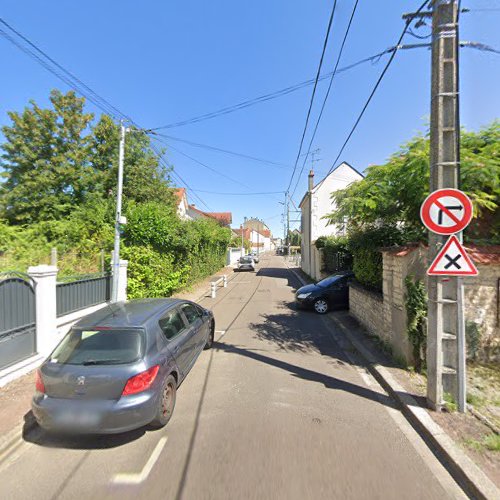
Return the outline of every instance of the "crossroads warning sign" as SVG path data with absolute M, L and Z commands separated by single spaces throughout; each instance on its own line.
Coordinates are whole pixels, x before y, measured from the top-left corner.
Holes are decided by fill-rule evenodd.
M 421 206 L 421 218 L 424 225 L 432 232 L 443 235 L 449 235 L 457 233 L 463 230 L 470 222 L 472 218 L 472 205 L 471 201 L 466 194 L 456 189 L 448 188 L 435 191 L 428 196 Z
M 475 276 L 479 274 L 477 269 L 467 253 L 456 236 L 452 235 L 448 240 L 434 260 L 427 272 L 428 275 L 463 276 Z

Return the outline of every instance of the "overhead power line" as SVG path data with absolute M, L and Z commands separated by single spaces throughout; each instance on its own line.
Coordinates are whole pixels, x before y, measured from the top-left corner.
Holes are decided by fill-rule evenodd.
M 223 153 L 232 155 L 244 158 L 265 164 L 272 165 L 280 168 L 284 168 L 291 169 L 291 165 L 288 165 L 281 163 L 252 156 L 235 152 L 212 146 L 191 141 L 168 135 L 155 132 L 149 132 L 151 134 L 171 140 L 184 143 L 195 147 L 202 148 Z
M 303 130 L 297 155 L 294 164 L 293 170 L 286 191 L 288 193 L 294 177 L 302 150 L 303 143 L 305 138 L 313 105 L 317 87 L 320 76 L 324 58 L 326 51 L 337 4 L 337 0 L 334 0 L 330 16 L 326 33 L 324 39 L 322 51 L 314 83 L 309 105 Z
M 251 99 L 208 113 L 196 116 L 189 119 L 168 124 L 150 129 L 150 131 L 154 131 L 178 127 L 196 123 L 232 113 L 258 104 L 284 96 L 315 84 L 315 78 L 310 79 L 270 93 Z M 356 67 L 369 62 L 376 63 L 385 55 L 390 53 L 399 48 L 396 47 L 390 47 L 373 55 L 362 59 L 338 69 L 337 74 L 348 71 Z M 318 81 L 322 81 L 330 78 L 333 72 L 329 72 L 320 76 Z M 407 47 L 398 47 L 402 49 Z
M 111 116 L 116 120 L 120 119 L 125 120 L 133 125 L 138 129 L 143 130 L 133 119 L 118 109 L 92 89 L 81 80 L 67 70 L 25 36 L 9 24 L 4 19 L 0 18 L 0 24 L 7 28 L 9 33 L 0 27 L 0 35 L 11 43 L 75 91 L 92 103 L 103 112 Z M 166 163 L 160 151 L 151 143 L 151 148 L 157 156 L 160 164 L 172 170 L 172 175 L 176 177 L 191 191 L 189 186 L 178 173 L 174 171 L 173 166 Z M 211 210 L 209 206 L 195 193 L 192 195 L 197 198 L 207 209 Z
M 193 190 L 193 191 L 202 193 L 222 195 L 235 196 L 248 196 L 265 195 L 269 195 L 282 194 L 285 192 L 281 191 L 258 192 L 219 192 L 194 189 Z
M 302 166 L 299 174 L 297 177 L 295 186 L 293 191 L 291 197 L 294 195 L 303 172 L 317 132 L 332 87 L 343 52 L 346 41 L 358 6 L 359 0 L 356 0 L 354 5 L 352 11 L 339 52 L 334 69 L 332 73 L 327 91 L 324 97 L 320 112 L 317 118 L 316 122 L 309 144 L 307 152 L 304 158 Z
M 319 184 L 321 184 L 324 180 L 334 169 L 340 157 L 360 122 L 379 86 L 395 57 L 397 50 L 394 50 L 388 60 L 377 80 L 370 94 L 364 104 L 347 137 L 341 147 L 337 156 L 333 162 L 326 176 Z M 403 29 L 396 45 L 397 48 L 400 45 L 410 26 L 412 18 L 408 18 L 405 23 L 404 29 Z M 425 0 L 420 6 L 415 13 L 415 15 L 421 12 L 429 2 L 431 0 Z

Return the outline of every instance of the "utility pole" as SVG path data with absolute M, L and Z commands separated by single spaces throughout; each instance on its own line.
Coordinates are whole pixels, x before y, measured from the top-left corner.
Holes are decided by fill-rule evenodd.
M 244 243 L 243 228 L 243 224 L 240 225 L 241 235 L 241 254 L 243 257 L 244 251 Z
M 431 89 L 430 162 L 430 192 L 445 188 L 459 189 L 460 177 L 459 123 L 458 62 L 458 8 L 456 0 L 434 0 L 432 15 L 432 56 Z M 431 408 L 438 409 L 442 406 L 444 393 L 451 393 L 455 398 L 459 411 L 464 412 L 466 408 L 465 363 L 465 333 L 463 309 L 463 284 L 461 278 L 453 277 L 428 276 L 427 372 L 427 400 Z M 445 241 L 445 237 L 429 231 L 429 261 L 433 260 Z M 422 13 L 415 15 L 410 14 L 402 17 L 407 19 L 429 17 L 430 13 Z M 457 236 L 462 239 L 461 233 Z
M 121 128 L 119 150 L 118 177 L 116 207 L 115 232 L 114 239 L 113 265 L 112 284 L 112 302 L 117 302 L 118 296 L 119 277 L 120 255 L 120 233 L 121 225 L 123 221 L 121 213 L 122 209 L 123 174 L 125 141 L 125 136 L 126 130 L 122 121 Z

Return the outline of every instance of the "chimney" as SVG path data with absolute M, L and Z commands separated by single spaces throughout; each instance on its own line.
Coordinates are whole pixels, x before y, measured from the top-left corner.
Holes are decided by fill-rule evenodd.
M 308 176 L 308 191 L 311 192 L 314 186 L 314 171 L 311 169 Z

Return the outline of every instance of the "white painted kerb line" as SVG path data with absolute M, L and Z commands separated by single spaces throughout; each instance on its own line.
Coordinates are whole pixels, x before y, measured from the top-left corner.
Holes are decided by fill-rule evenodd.
M 217 330 L 214 332 L 220 334 L 218 340 L 219 340 L 225 335 L 226 331 L 227 330 Z
M 117 474 L 113 477 L 112 482 L 116 484 L 139 484 L 146 480 L 154 466 L 160 455 L 167 441 L 167 437 L 162 437 L 156 446 L 147 462 L 140 473 L 123 473 Z

